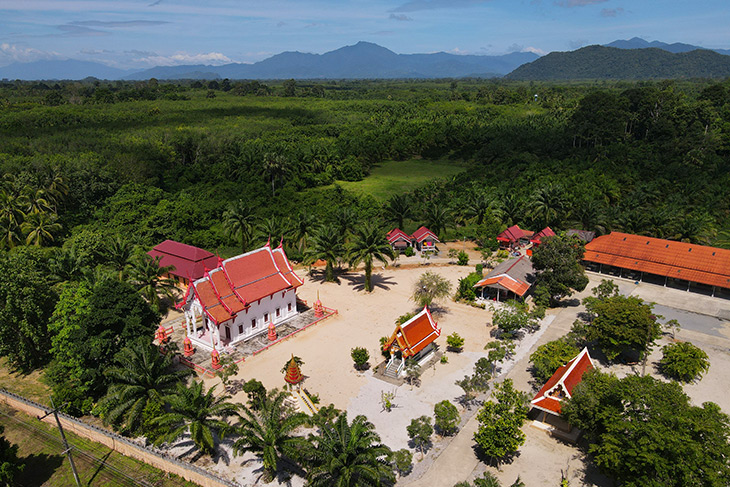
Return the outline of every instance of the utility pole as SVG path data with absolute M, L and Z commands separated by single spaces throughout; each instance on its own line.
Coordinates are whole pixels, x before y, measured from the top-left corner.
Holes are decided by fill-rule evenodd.
M 63 443 L 65 449 L 64 453 L 67 455 L 74 477 L 77 487 L 81 487 L 80 481 L 72 456 L 71 452 L 71 448 L 68 443 L 66 438 L 60 421 L 57 412 L 58 410 L 53 403 L 53 401 L 51 398 L 51 405 L 53 409 L 38 419 L 42 420 L 51 414 L 53 414 L 59 430 Z

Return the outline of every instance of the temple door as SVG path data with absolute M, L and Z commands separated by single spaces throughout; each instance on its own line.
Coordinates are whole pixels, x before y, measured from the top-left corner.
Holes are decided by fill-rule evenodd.
M 225 326 L 225 336 L 226 340 L 230 341 L 231 339 L 231 332 L 229 327 L 227 326 Z

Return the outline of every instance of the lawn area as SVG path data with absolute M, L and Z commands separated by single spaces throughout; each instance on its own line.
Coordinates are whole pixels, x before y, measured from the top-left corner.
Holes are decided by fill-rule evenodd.
M 51 388 L 41 381 L 43 370 L 39 369 L 26 374 L 12 369 L 5 357 L 0 358 L 0 387 L 31 400 L 44 404 L 48 404 L 51 393 Z
M 344 181 L 337 182 L 342 188 L 359 194 L 368 194 L 383 202 L 393 195 L 411 191 L 434 179 L 450 177 L 464 171 L 467 167 L 462 163 L 453 161 L 441 160 L 436 161 L 417 159 L 402 161 L 387 161 L 377 165 L 372 169 L 370 175 L 361 181 L 352 182 Z
M 0 422 L 5 428 L 4 437 L 19 446 L 18 457 L 24 460 L 25 469 L 16 480 L 18 485 L 33 486 L 75 487 L 76 485 L 67 457 L 63 454 L 63 446 L 57 429 L 36 419 L 14 410 L 4 404 L 0 404 Z M 152 485 L 164 487 L 192 487 L 196 485 L 131 458 L 122 455 L 100 444 L 81 438 L 65 430 L 67 439 L 75 448 L 73 457 L 82 485 L 89 486 L 109 486 L 114 487 L 144 485 Z

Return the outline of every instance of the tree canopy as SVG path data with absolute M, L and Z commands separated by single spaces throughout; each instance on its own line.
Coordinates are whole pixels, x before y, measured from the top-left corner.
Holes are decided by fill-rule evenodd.
M 535 287 L 536 302 L 540 300 L 542 304 L 554 305 L 563 298 L 571 295 L 575 291 L 582 291 L 588 283 L 588 279 L 583 268 L 580 263 L 586 250 L 582 241 L 574 236 L 554 236 L 541 239 L 543 243 L 533 250 L 532 263 L 534 268 L 537 272 Z

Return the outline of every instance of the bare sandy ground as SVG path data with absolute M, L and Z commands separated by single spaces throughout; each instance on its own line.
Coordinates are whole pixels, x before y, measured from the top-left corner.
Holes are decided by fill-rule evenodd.
M 384 442 L 393 449 L 409 447 L 406 428 L 410 420 L 421 415 L 433 416 L 433 405 L 445 398 L 455 402 L 461 391 L 453 382 L 472 372 L 473 363 L 484 354 L 483 347 L 490 339 L 491 312 L 446 300 L 441 303 L 443 311 L 435 315 L 443 333 L 437 342 L 442 352 L 446 350 L 446 335 L 456 332 L 466 339 L 464 350 L 461 354 L 447 352 L 448 364 L 437 363 L 423 371 L 421 387 L 393 386 L 374 377 L 372 371 L 359 372 L 354 369 L 350 353 L 352 347 L 363 346 L 369 351 L 371 367 L 383 361 L 379 348 L 379 337 L 391 335 L 399 315 L 417 310 L 410 297 L 414 283 L 424 271 L 433 271 L 448 279 L 455 289 L 459 279 L 470 273 L 480 256 L 471 249 L 467 249 L 473 259 L 469 266 L 447 265 L 448 258 L 431 259 L 427 266 L 417 257 L 399 260 L 400 267 L 376 268 L 373 278 L 376 288 L 371 294 L 363 291 L 363 273 L 348 273 L 341 275 L 338 283 L 324 283 L 316 272 L 309 276 L 304 270 L 297 271 L 306 281 L 297 294 L 311 304 L 319 296 L 325 306 L 339 309 L 339 314 L 242 363 L 236 380 L 259 379 L 268 389 L 285 385 L 281 369 L 292 354 L 303 358 L 304 388 L 320 397 L 321 405 L 332 403 L 350 415 L 365 414 L 375 425 Z M 588 470 L 576 446 L 564 444 L 528 424 L 524 428 L 528 439 L 515 460 L 498 471 L 484 465 L 475 454 L 471 437 L 477 426 L 474 412 L 461 409 L 463 431 L 455 437 L 444 439 L 434 436 L 434 445 L 422 461 L 414 454 L 415 469 L 411 475 L 400 480 L 400 484 L 450 487 L 462 480 L 470 480 L 488 468 L 493 470 L 505 485 L 510 485 L 519 474 L 526 485 L 559 485 L 562 471 L 567 473 L 572 485 L 609 486 L 610 482 L 595 472 Z M 677 339 L 693 341 L 710 355 L 712 365 L 708 374 L 699 382 L 684 387 L 696 405 L 708 400 L 716 401 L 726 412 L 730 412 L 730 398 L 725 393 L 730 362 L 728 324 L 716 325 L 712 335 L 705 332 L 700 314 L 695 327 L 679 331 Z M 537 346 L 566 334 L 581 308 L 577 304 L 549 311 L 540 331 L 523 339 L 514 360 L 502 365 L 503 375 L 512 379 L 519 390 L 534 391 L 527 357 Z M 649 297 L 667 306 L 680 306 L 691 300 L 691 309 L 710 309 L 696 302 L 702 297 L 688 296 L 676 290 L 660 291 L 625 280 L 616 280 L 623 293 Z M 227 447 L 225 456 L 212 468 L 244 484 L 252 483 L 257 477 L 258 462 L 232 458 Z M 396 408 L 389 412 L 382 411 L 380 397 L 381 391 L 396 391 Z M 605 276 L 592 275 L 588 289 L 575 297 L 581 299 Z M 655 373 L 653 362 L 662 357 L 657 346 L 646 372 Z M 629 367 L 614 367 L 613 371 L 620 375 L 637 372 Z M 238 392 L 232 400 L 245 403 L 246 393 Z M 220 384 L 218 379 L 206 379 L 206 385 Z M 302 480 L 295 477 L 291 485 L 302 485 Z

